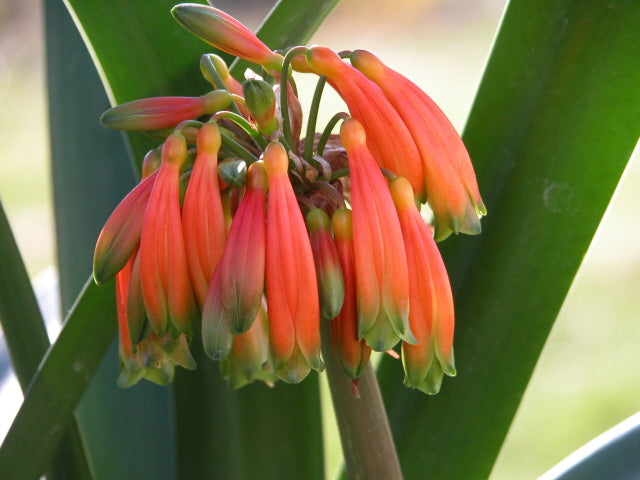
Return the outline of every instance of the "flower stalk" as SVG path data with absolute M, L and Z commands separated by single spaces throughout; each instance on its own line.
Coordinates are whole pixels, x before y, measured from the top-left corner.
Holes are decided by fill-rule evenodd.
M 329 322 L 323 322 L 321 326 L 323 355 L 337 422 L 339 428 L 346 471 L 349 479 L 361 479 L 382 478 L 386 480 L 402 480 L 402 473 L 376 375 L 371 363 L 367 364 L 357 382 L 346 376 L 331 351 L 330 340 Z M 357 388 L 358 396 L 354 395 L 354 388 Z

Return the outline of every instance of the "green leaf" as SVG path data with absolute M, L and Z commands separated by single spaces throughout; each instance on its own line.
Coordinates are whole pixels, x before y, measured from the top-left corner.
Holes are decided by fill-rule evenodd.
M 297 479 L 322 480 L 324 476 L 320 404 L 320 396 L 316 374 L 312 374 L 299 385 L 288 385 L 280 382 L 271 389 L 260 381 L 237 390 L 230 390 L 220 376 L 218 363 L 207 358 L 198 343 L 191 348 L 198 364 L 197 370 L 191 372 L 184 370 L 177 371 L 175 384 L 178 452 L 178 478 L 186 480 L 197 478 L 240 478 L 244 480 Z
M 216 373 L 218 366 L 200 357 L 196 373 L 180 372 L 176 380 L 179 464 L 179 473 L 184 478 L 206 478 L 211 469 L 234 476 L 239 471 L 247 472 L 245 478 L 270 478 L 319 478 L 323 477 L 318 386 L 310 379 L 295 388 L 283 385 L 269 391 L 259 384 L 237 392 L 229 392 Z M 104 4 L 70 0 L 76 20 L 89 43 L 113 102 L 119 103 L 139 98 L 161 95 L 199 95 L 210 89 L 199 73 L 199 56 L 212 48 L 188 33 L 170 18 L 169 10 L 175 1 L 158 0 L 151 9 L 146 1 L 117 0 Z M 259 35 L 273 48 L 277 42 L 298 44 L 305 41 L 337 2 L 287 1 L 279 3 L 272 13 L 275 17 L 262 25 Z M 135 161 L 139 162 L 151 144 L 142 134 L 127 135 Z M 289 445 L 273 448 L 273 433 L 277 430 L 299 440 Z M 226 435 L 242 441 L 243 448 L 229 448 L 229 444 L 218 441 Z M 226 427 L 213 437 L 208 429 L 200 433 L 191 426 L 214 428 Z M 207 441 L 198 441 L 203 435 Z
M 270 391 L 263 385 L 252 385 L 231 393 L 221 381 L 217 365 L 204 357 L 199 346 L 194 348 L 199 368 L 194 372 L 177 372 L 176 387 L 179 457 L 179 478 L 186 480 L 194 478 L 292 479 L 323 479 L 321 416 L 317 382 L 310 378 L 295 386 L 280 384 Z M 319 2 L 310 0 L 286 0 L 279 2 L 259 29 L 258 36 L 272 49 L 306 42 L 321 22 L 336 4 L 336 0 Z M 238 65 L 234 65 L 235 72 L 245 70 Z
M 104 287 L 97 287 L 90 280 L 82 295 L 72 309 L 56 342 L 48 351 L 26 392 L 25 399 L 0 449 L 0 478 L 29 480 L 38 478 L 43 473 L 67 426 L 71 420 L 77 403 L 87 387 L 104 353 L 114 337 L 116 328 L 114 320 L 115 313 L 113 281 Z
M 0 202 L 0 257 L 3 261 L 3 266 L 0 270 L 0 289 L 3 293 L 0 297 L 0 321 L 11 359 L 13 369 L 24 392 L 27 388 L 41 360 L 49 346 L 49 340 L 42 316 L 26 270 L 3 208 Z M 63 443 L 58 449 L 48 470 L 48 476 L 51 480 L 68 478 L 81 479 L 94 479 L 93 469 L 88 457 L 82 437 L 75 419 L 73 417 L 67 427 Z
M 67 312 L 90 274 L 94 246 L 99 231 L 114 207 L 134 184 L 133 172 L 120 133 L 101 128 L 98 117 L 110 105 L 88 52 L 67 10 L 61 1 L 44 2 L 45 16 L 52 169 L 56 226 L 56 238 L 62 309 Z M 86 392 L 77 392 L 76 403 L 81 398 L 77 412 L 88 447 L 93 454 L 94 467 L 98 478 L 125 480 L 151 477 L 157 480 L 169 480 L 175 476 L 175 458 L 172 438 L 171 391 L 146 384 L 134 389 L 123 389 L 116 387 L 119 365 L 117 341 L 112 343 Z M 100 360 L 104 352 L 97 348 L 93 353 Z M 112 332 L 117 320 L 113 316 L 109 328 Z M 86 337 L 87 343 L 94 340 L 92 330 Z M 112 18 L 113 28 L 120 19 Z
M 640 458 L 637 454 L 640 444 L 640 412 L 632 416 L 591 441 L 570 455 L 542 476 L 538 480 L 597 480 L 606 478 L 625 479 L 631 480 L 640 476 Z
M 401 387 L 402 373 L 398 363 L 385 359 L 380 373 L 394 435 L 406 478 L 487 479 L 546 338 L 640 134 L 640 72 L 634 60 L 640 57 L 640 10 L 631 1 L 546 1 L 538 2 L 511 2 L 506 12 L 464 134 L 489 214 L 483 221 L 483 233 L 476 237 L 459 237 L 442 243 L 455 292 L 457 309 L 456 356 L 459 377 L 445 381 L 441 393 L 431 398 Z

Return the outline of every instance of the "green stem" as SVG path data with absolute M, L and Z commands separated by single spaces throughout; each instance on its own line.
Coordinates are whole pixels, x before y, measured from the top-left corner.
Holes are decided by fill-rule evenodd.
M 308 161 L 313 157 L 313 148 L 315 132 L 320 102 L 327 78 L 321 76 L 318 80 L 314 93 L 309 113 L 306 134 L 305 138 L 304 159 Z
M 398 458 L 377 380 L 371 362 L 366 366 L 358 384 L 359 397 L 353 396 L 353 381 L 345 375 L 333 355 L 330 345 L 330 321 L 323 320 L 321 328 L 322 334 L 323 357 L 325 364 L 333 403 L 340 434 L 347 475 L 350 480 L 361 479 L 382 478 L 386 480 L 402 480 L 402 475 Z
M 265 149 L 268 143 L 267 141 L 259 132 L 252 128 L 250 123 L 243 117 L 235 113 L 228 111 L 220 111 L 213 115 L 211 119 L 215 121 L 219 119 L 224 118 L 232 121 L 235 123 L 246 132 L 247 132 L 260 148 L 261 150 Z
M 253 154 L 246 149 L 239 143 L 233 139 L 231 135 L 228 134 L 221 130 L 222 145 L 238 157 L 246 161 L 248 166 L 258 160 Z
M 331 177 L 330 181 L 333 181 L 345 176 L 349 175 L 349 168 L 345 168 L 333 171 Z
M 294 47 L 288 51 L 283 60 L 280 79 L 280 103 L 282 120 L 283 136 L 289 146 L 294 144 L 293 142 L 289 118 L 288 105 L 288 91 L 287 84 L 289 80 L 289 68 L 291 60 L 297 55 L 306 53 L 307 47 Z
M 345 120 L 350 117 L 347 113 L 343 112 L 339 112 L 332 117 L 325 128 L 318 142 L 316 149 L 317 154 L 321 156 L 323 152 L 329 137 L 333 129 L 337 123 L 341 120 Z

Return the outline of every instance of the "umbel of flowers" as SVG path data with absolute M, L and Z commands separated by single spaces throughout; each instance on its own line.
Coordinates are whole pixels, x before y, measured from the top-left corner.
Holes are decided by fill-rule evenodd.
M 100 119 L 107 128 L 147 132 L 164 139 L 159 147 L 149 152 L 142 163 L 142 181 L 117 205 L 98 238 L 94 260 L 94 280 L 100 285 L 115 277 L 122 374 L 118 382 L 126 387 L 143 378 L 159 383 L 171 382 L 176 364 L 193 370 L 196 366 L 188 348 L 195 336 L 209 357 L 221 362 L 221 371 L 234 389 L 257 379 L 270 383 L 280 379 L 294 384 L 303 380 L 312 369 L 323 370 L 320 328 L 329 328 L 331 344 L 323 353 L 335 356 L 347 376 L 357 381 L 372 352 L 401 350 L 406 385 L 431 394 L 439 390 L 443 375 L 455 376 L 453 349 L 454 311 L 449 279 L 435 242 L 453 233 L 479 234 L 481 217 L 485 212 L 471 163 L 461 139 L 445 115 L 421 89 L 364 49 L 338 54 L 323 46 L 297 47 L 274 53 L 238 21 L 211 6 L 184 3 L 173 8 L 173 16 L 186 28 L 220 50 L 255 64 L 242 82 L 233 77 L 222 59 L 212 53 L 201 57 L 201 72 L 214 89 L 198 97 L 163 97 L 138 100 L 109 109 Z M 322 132 L 316 133 L 317 113 L 323 87 L 328 82 L 344 100 L 350 113 L 338 112 Z M 294 71 L 318 75 L 318 87 L 310 106 L 306 138 L 301 138 L 302 112 L 293 77 Z

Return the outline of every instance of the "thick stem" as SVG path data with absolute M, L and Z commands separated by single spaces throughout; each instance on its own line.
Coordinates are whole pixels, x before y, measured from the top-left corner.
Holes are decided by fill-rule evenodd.
M 358 384 L 359 397 L 354 396 L 353 380 L 346 376 L 334 357 L 330 345 L 329 320 L 322 320 L 322 335 L 323 355 L 334 407 L 340 434 L 347 475 L 350 480 L 378 478 L 389 480 L 402 480 L 402 474 L 375 373 L 370 363 L 366 366 Z

